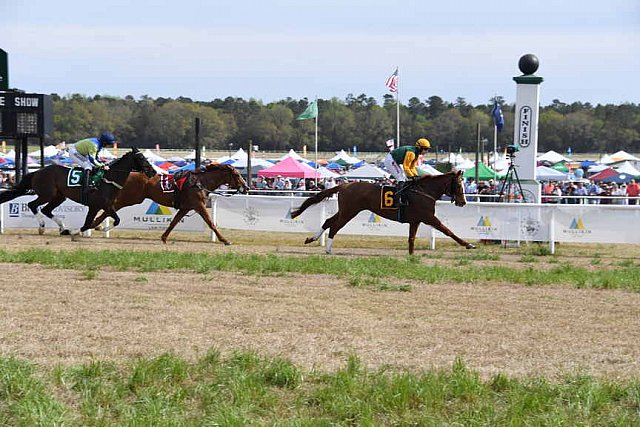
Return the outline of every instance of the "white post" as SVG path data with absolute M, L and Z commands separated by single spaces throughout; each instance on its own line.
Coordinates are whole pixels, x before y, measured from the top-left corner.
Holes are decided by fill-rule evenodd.
M 549 249 L 551 254 L 555 254 L 555 209 L 554 207 L 551 211 L 551 215 L 549 227 Z
M 514 144 L 520 150 L 512 161 L 517 168 L 517 173 L 525 193 L 531 192 L 527 195 L 533 198 L 532 203 L 541 203 L 541 187 L 535 177 L 538 142 L 539 92 L 543 78 L 535 75 L 539 65 L 538 58 L 534 55 L 528 54 L 522 56 L 519 61 L 519 68 L 524 75 L 512 78 L 517 84 L 517 91 L 514 126 Z
M 321 220 L 318 229 L 320 229 L 326 220 L 327 218 L 326 210 L 326 206 L 327 202 L 323 200 L 321 207 Z M 320 243 L 321 247 L 325 247 L 326 245 L 326 237 L 327 231 L 323 232 L 320 238 Z
M 319 114 L 318 103 L 318 98 L 316 95 L 316 107 L 317 113 L 315 119 L 315 172 L 316 170 L 315 185 L 317 191 L 318 185 L 318 166 L 319 168 L 318 161 L 318 118 Z
M 212 218 L 213 224 L 217 226 L 217 207 L 218 197 L 214 195 L 210 195 L 209 198 L 212 199 Z M 212 242 L 216 242 L 217 238 L 215 233 L 211 230 L 210 233 Z
M 397 83 L 396 98 L 396 102 L 397 124 L 397 129 L 396 148 L 400 147 L 400 113 L 399 94 L 400 91 L 399 88 L 400 83 L 399 74 L 398 75 Z

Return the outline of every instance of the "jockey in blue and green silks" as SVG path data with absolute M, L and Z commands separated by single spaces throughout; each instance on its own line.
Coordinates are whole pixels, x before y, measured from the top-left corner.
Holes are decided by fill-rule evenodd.
M 115 138 L 110 132 L 103 132 L 99 138 L 87 138 L 79 141 L 69 147 L 69 154 L 73 161 L 86 170 L 91 170 L 95 167 L 100 167 L 104 166 L 97 158 L 98 153 L 106 146 L 111 146 L 115 143 Z
M 104 132 L 97 138 L 87 138 L 79 141 L 69 147 L 69 155 L 71 159 L 85 170 L 83 178 L 83 183 L 80 201 L 83 205 L 87 203 L 91 172 L 94 167 L 104 167 L 105 170 L 108 170 L 108 166 L 103 165 L 97 158 L 99 152 L 106 146 L 114 146 L 115 138 L 110 132 Z

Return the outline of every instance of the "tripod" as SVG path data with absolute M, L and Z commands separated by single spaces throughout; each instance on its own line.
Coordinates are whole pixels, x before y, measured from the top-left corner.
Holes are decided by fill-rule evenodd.
M 501 181 L 498 201 L 505 202 L 515 201 L 518 194 L 523 199 L 520 201 L 525 202 L 524 197 L 525 197 L 517 171 L 516 167 L 514 164 L 515 155 L 512 153 L 507 153 L 509 160 L 509 166 L 507 172 Z

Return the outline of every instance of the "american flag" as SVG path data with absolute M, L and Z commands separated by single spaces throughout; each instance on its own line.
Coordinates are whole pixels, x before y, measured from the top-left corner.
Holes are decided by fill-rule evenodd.
M 397 92 L 398 88 L 398 68 L 396 68 L 395 72 L 387 79 L 385 84 L 391 92 Z

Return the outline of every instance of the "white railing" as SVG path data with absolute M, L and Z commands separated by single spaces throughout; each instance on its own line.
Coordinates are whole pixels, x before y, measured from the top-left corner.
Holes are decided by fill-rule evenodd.
M 459 236 L 468 240 L 487 240 L 548 242 L 551 252 L 555 251 L 555 242 L 588 243 L 640 243 L 640 206 L 580 204 L 538 204 L 470 202 L 463 209 L 443 201 L 437 202 L 436 215 Z M 337 199 L 331 198 L 311 207 L 297 219 L 291 219 L 291 209 L 298 207 L 306 198 L 294 196 L 281 197 L 237 194 L 229 197 L 211 195 L 211 212 L 215 222 L 220 228 L 280 232 L 301 232 L 314 234 L 320 229 L 325 220 L 337 212 Z M 120 210 L 121 223 L 118 229 L 151 230 L 162 230 L 166 228 L 175 213 L 174 209 L 160 206 L 147 199 L 143 203 Z M 408 237 L 408 225 L 385 219 L 364 210 L 345 226 L 339 233 L 348 234 Z M 0 206 L 0 233 L 7 229 L 23 229 L 37 227 L 37 221 L 26 205 L 35 196 L 23 196 Z M 67 226 L 77 228 L 83 223 L 87 208 L 67 200 L 53 212 L 63 218 Z M 198 214 L 187 217 L 177 226 L 176 230 L 202 232 L 206 227 Z M 419 237 L 428 238 L 433 249 L 438 238 L 449 239 L 426 225 L 419 228 Z M 51 230 L 57 231 L 57 225 L 46 218 L 46 225 Z

